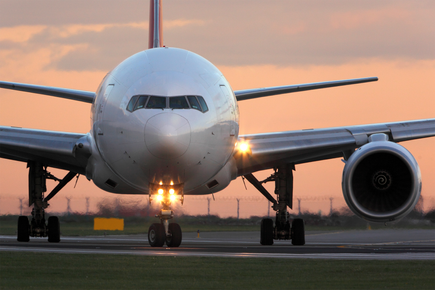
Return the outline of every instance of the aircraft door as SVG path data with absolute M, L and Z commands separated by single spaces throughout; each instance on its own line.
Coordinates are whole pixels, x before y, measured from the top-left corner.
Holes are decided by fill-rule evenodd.
M 111 84 L 107 85 L 104 92 L 103 97 L 97 106 L 96 118 L 96 122 L 94 124 L 94 130 L 97 146 L 100 151 L 100 153 L 104 153 L 101 150 L 102 149 L 100 145 L 101 139 L 101 138 L 104 134 L 104 126 L 103 117 L 105 110 L 106 105 L 112 91 L 114 87 L 114 84 Z
M 229 89 L 224 85 L 220 85 L 220 88 L 223 93 L 225 97 L 225 101 L 222 110 L 218 113 L 220 113 L 219 119 L 229 119 L 230 123 L 230 131 L 229 135 L 231 136 L 235 136 L 236 134 L 236 125 L 235 127 L 236 121 L 236 113 L 235 108 L 230 95 Z
M 114 87 L 114 84 L 109 84 L 105 89 L 103 97 L 101 101 L 98 105 L 97 112 L 97 121 L 100 122 L 103 120 L 104 109 L 111 92 Z

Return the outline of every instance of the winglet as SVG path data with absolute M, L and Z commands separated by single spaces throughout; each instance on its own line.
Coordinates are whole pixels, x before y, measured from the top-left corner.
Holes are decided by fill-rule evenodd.
M 162 0 L 150 0 L 150 6 L 149 29 L 149 43 L 148 48 L 152 48 L 163 47 L 163 40 L 162 17 Z

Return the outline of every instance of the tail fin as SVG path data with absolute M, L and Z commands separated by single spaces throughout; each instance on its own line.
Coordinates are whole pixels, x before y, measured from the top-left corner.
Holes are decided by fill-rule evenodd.
M 163 46 L 163 40 L 162 17 L 162 0 L 150 0 L 150 6 L 149 29 L 149 44 L 148 48 L 152 48 L 161 47 Z

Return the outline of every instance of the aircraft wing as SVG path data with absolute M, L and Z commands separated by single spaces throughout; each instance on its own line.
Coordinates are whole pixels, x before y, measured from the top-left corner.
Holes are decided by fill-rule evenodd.
M 34 93 L 39 94 L 48 95 L 62 98 L 84 102 L 88 103 L 92 103 L 95 98 L 96 94 L 92 92 L 77 90 L 69 89 L 54 87 L 43 86 L 28 84 L 9 82 L 0 81 L 0 88 L 15 90 Z
M 368 137 L 373 134 L 379 133 L 383 133 L 389 136 L 389 141 L 398 142 L 435 136 L 435 119 L 421 120 L 353 126 L 322 129 L 314 129 L 295 131 L 267 133 L 261 134 L 243 135 L 239 136 L 238 144 L 248 143 L 249 147 L 249 151 L 245 154 L 241 154 L 237 150 L 234 156 L 237 163 L 239 177 L 256 171 L 273 168 L 279 165 L 291 163 L 298 164 L 341 157 L 348 158 L 355 150 L 368 142 Z
M 234 91 L 235 96 L 238 102 L 239 101 L 251 99 L 268 96 L 310 90 L 326 88 L 348 85 L 377 81 L 379 79 L 376 77 L 369 77 L 367 78 L 350 79 L 344 80 L 333 81 L 310 83 L 293 85 L 272 87 L 262 88 L 243 90 Z
M 4 158 L 23 162 L 34 161 L 40 161 L 43 165 L 72 171 L 77 173 L 84 174 L 87 161 L 91 154 L 91 148 L 89 140 L 89 134 L 80 134 L 50 131 L 27 129 L 12 127 L 8 127 L 0 126 L 0 158 Z

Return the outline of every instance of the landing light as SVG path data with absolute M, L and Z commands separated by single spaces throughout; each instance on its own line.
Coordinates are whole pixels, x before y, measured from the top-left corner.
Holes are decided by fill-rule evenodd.
M 163 201 L 163 195 L 158 195 L 157 198 L 158 201 Z
M 174 189 L 170 189 L 169 192 L 172 196 L 175 192 Z
M 171 201 L 175 201 L 176 200 L 176 196 L 174 195 L 170 195 L 170 199 Z
M 162 190 L 164 189 L 159 189 L 158 192 L 159 195 L 162 195 L 164 191 Z
M 239 150 L 243 153 L 245 153 L 249 151 L 250 149 L 249 145 L 247 144 L 249 143 L 240 143 L 238 146 Z
M 171 180 L 170 185 L 174 185 L 173 180 L 172 182 Z

